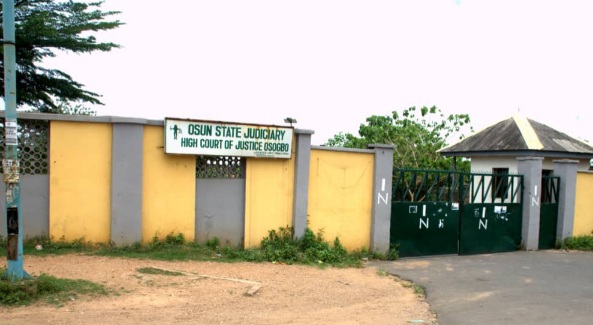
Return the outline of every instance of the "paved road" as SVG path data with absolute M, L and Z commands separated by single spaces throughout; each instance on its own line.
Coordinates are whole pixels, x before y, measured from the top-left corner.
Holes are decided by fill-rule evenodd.
M 392 262 L 373 262 L 374 266 L 426 287 L 427 300 L 433 310 L 437 315 L 439 325 L 472 325 L 479 324 L 496 325 L 501 324 L 544 325 L 568 324 L 573 325 L 593 325 L 593 253 L 550 251 L 527 252 L 523 251 L 485 255 L 461 256 L 446 256 L 415 258 L 405 258 Z

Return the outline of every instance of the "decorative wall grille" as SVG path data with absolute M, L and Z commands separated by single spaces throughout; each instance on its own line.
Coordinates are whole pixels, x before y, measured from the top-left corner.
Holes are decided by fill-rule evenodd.
M 196 178 L 244 178 L 245 159 L 241 157 L 217 156 L 197 156 L 196 165 Z
M 48 174 L 49 154 L 49 122 L 44 120 L 32 120 L 18 119 L 18 157 L 20 165 L 20 175 L 43 175 Z M 4 118 L 0 118 L 0 157 L 4 159 L 5 153 L 5 143 Z M 0 171 L 3 169 L 0 163 Z

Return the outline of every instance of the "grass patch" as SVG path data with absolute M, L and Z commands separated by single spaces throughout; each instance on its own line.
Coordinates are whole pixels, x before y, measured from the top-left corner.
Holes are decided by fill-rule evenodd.
M 561 248 L 564 249 L 572 250 L 589 251 L 593 251 L 593 236 L 589 235 L 584 235 L 582 236 L 578 236 L 566 238 L 562 244 Z
M 302 264 L 322 266 L 349 267 L 360 267 L 365 260 L 392 260 L 397 259 L 398 255 L 397 247 L 393 247 L 383 255 L 364 248 L 350 252 L 345 249 L 337 236 L 331 243 L 325 240 L 322 229 L 316 234 L 307 228 L 303 236 L 295 239 L 293 227 L 282 227 L 275 230 L 270 230 L 258 248 L 245 249 L 233 246 L 228 243 L 222 244 L 218 238 L 213 238 L 202 244 L 186 240 L 183 234 L 169 234 L 162 238 L 155 236 L 150 243 L 136 243 L 129 245 L 121 246 L 102 244 L 94 244 L 81 239 L 69 242 L 62 239 L 56 240 L 45 238 L 29 238 L 24 241 L 24 251 L 26 255 L 45 255 L 79 253 L 90 255 L 176 261 L 188 260 L 203 261 L 238 262 L 269 262 L 289 264 Z M 0 255 L 6 254 L 6 240 L 0 236 Z
M 144 267 L 146 268 L 141 268 L 137 269 L 138 272 L 144 274 L 156 275 L 175 276 L 183 276 L 184 274 L 180 272 L 169 271 L 151 267 Z
M 47 254 L 60 255 L 78 253 L 92 252 L 101 246 L 86 241 L 82 238 L 71 241 L 66 241 L 63 237 L 57 240 L 52 239 L 42 236 L 37 236 L 39 237 L 25 238 L 23 244 L 23 252 L 28 255 L 49 255 Z M 0 235 L 0 254 L 6 256 L 6 238 Z
M 4 275 L 0 279 L 0 305 L 11 306 L 20 306 L 29 305 L 35 302 L 40 301 L 59 306 L 61 306 L 66 302 L 78 299 L 79 295 L 87 295 L 96 296 L 108 294 L 108 290 L 102 285 L 83 280 L 58 279 L 52 276 L 43 274 L 38 277 L 16 281 L 10 281 L 5 275 L 7 269 L 0 269 L 0 273 Z
M 392 250 L 384 255 L 373 253 L 364 248 L 348 253 L 337 237 L 332 244 L 326 241 L 321 230 L 316 235 L 309 229 L 305 229 L 305 234 L 300 238 L 295 238 L 293 227 L 282 227 L 276 230 L 270 230 L 267 236 L 261 240 L 260 248 L 245 249 L 227 244 L 222 245 L 218 238 L 212 238 L 202 245 L 195 242 L 189 242 L 180 234 L 169 234 L 163 239 L 154 237 L 152 242 L 145 244 L 136 243 L 128 246 L 106 246 L 100 247 L 89 254 L 107 256 L 114 256 L 163 260 L 187 260 L 233 262 L 269 262 L 289 264 L 304 264 L 321 266 L 352 267 L 360 267 L 364 259 L 384 259 L 388 257 L 397 257 L 397 251 Z
M 427 297 L 426 296 L 426 292 L 424 287 L 420 285 L 416 284 L 412 284 L 414 285 L 412 286 L 415 294 L 420 297 L 423 298 Z
M 423 299 L 427 298 L 426 297 L 426 291 L 424 287 L 413 282 L 408 280 L 403 279 L 397 276 L 395 276 L 396 281 L 402 284 L 403 287 L 407 288 L 411 288 L 417 296 Z

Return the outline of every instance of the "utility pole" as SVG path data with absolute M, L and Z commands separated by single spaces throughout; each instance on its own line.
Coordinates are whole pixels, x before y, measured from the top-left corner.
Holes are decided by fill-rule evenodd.
M 16 107 L 16 66 L 15 33 L 14 0 L 3 0 L 3 34 L 4 58 L 5 104 L 5 121 L 4 125 L 5 135 L 5 156 L 2 161 L 3 173 L 3 180 L 6 185 L 6 197 L 5 201 L 7 226 L 7 276 L 11 281 L 20 280 L 29 275 L 23 270 L 23 246 L 20 193 L 18 148 L 18 131 Z

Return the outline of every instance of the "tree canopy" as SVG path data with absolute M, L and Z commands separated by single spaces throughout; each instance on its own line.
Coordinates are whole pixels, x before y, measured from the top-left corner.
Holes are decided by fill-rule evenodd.
M 419 109 L 411 107 L 400 112 L 394 110 L 391 116 L 380 116 L 374 115 L 367 118 L 365 123 L 360 125 L 359 136 L 342 132 L 333 136 L 325 145 L 335 147 L 358 148 L 368 148 L 368 144 L 386 144 L 395 145 L 394 156 L 394 167 L 402 168 L 447 169 L 452 169 L 452 159 L 441 156 L 437 151 L 447 145 L 448 139 L 457 134 L 461 140 L 465 129 L 473 130 L 470 125 L 470 117 L 466 114 L 453 114 L 446 116 L 435 105 L 429 108 L 425 106 Z M 467 162 L 460 162 L 457 169 L 469 169 Z
M 83 2 L 56 0 L 16 0 L 15 5 L 15 23 L 17 102 L 17 106 L 27 105 L 37 110 L 56 110 L 59 106 L 58 102 L 73 102 L 95 104 L 102 104 L 97 93 L 84 89 L 84 85 L 77 82 L 69 75 L 62 71 L 41 66 L 44 58 L 55 57 L 58 51 L 77 53 L 89 53 L 97 51 L 108 51 L 121 46 L 110 42 L 98 42 L 93 33 L 114 29 L 124 24 L 118 20 L 108 20 L 113 16 L 120 13 L 116 11 L 101 11 L 100 7 L 104 1 L 100 1 L 87 3 Z M 3 52 L 1 56 L 0 69 L 4 70 Z M 4 84 L 4 77 L 3 72 L 0 81 L 3 90 Z M 0 31 L 3 32 L 3 27 L 0 23 Z

